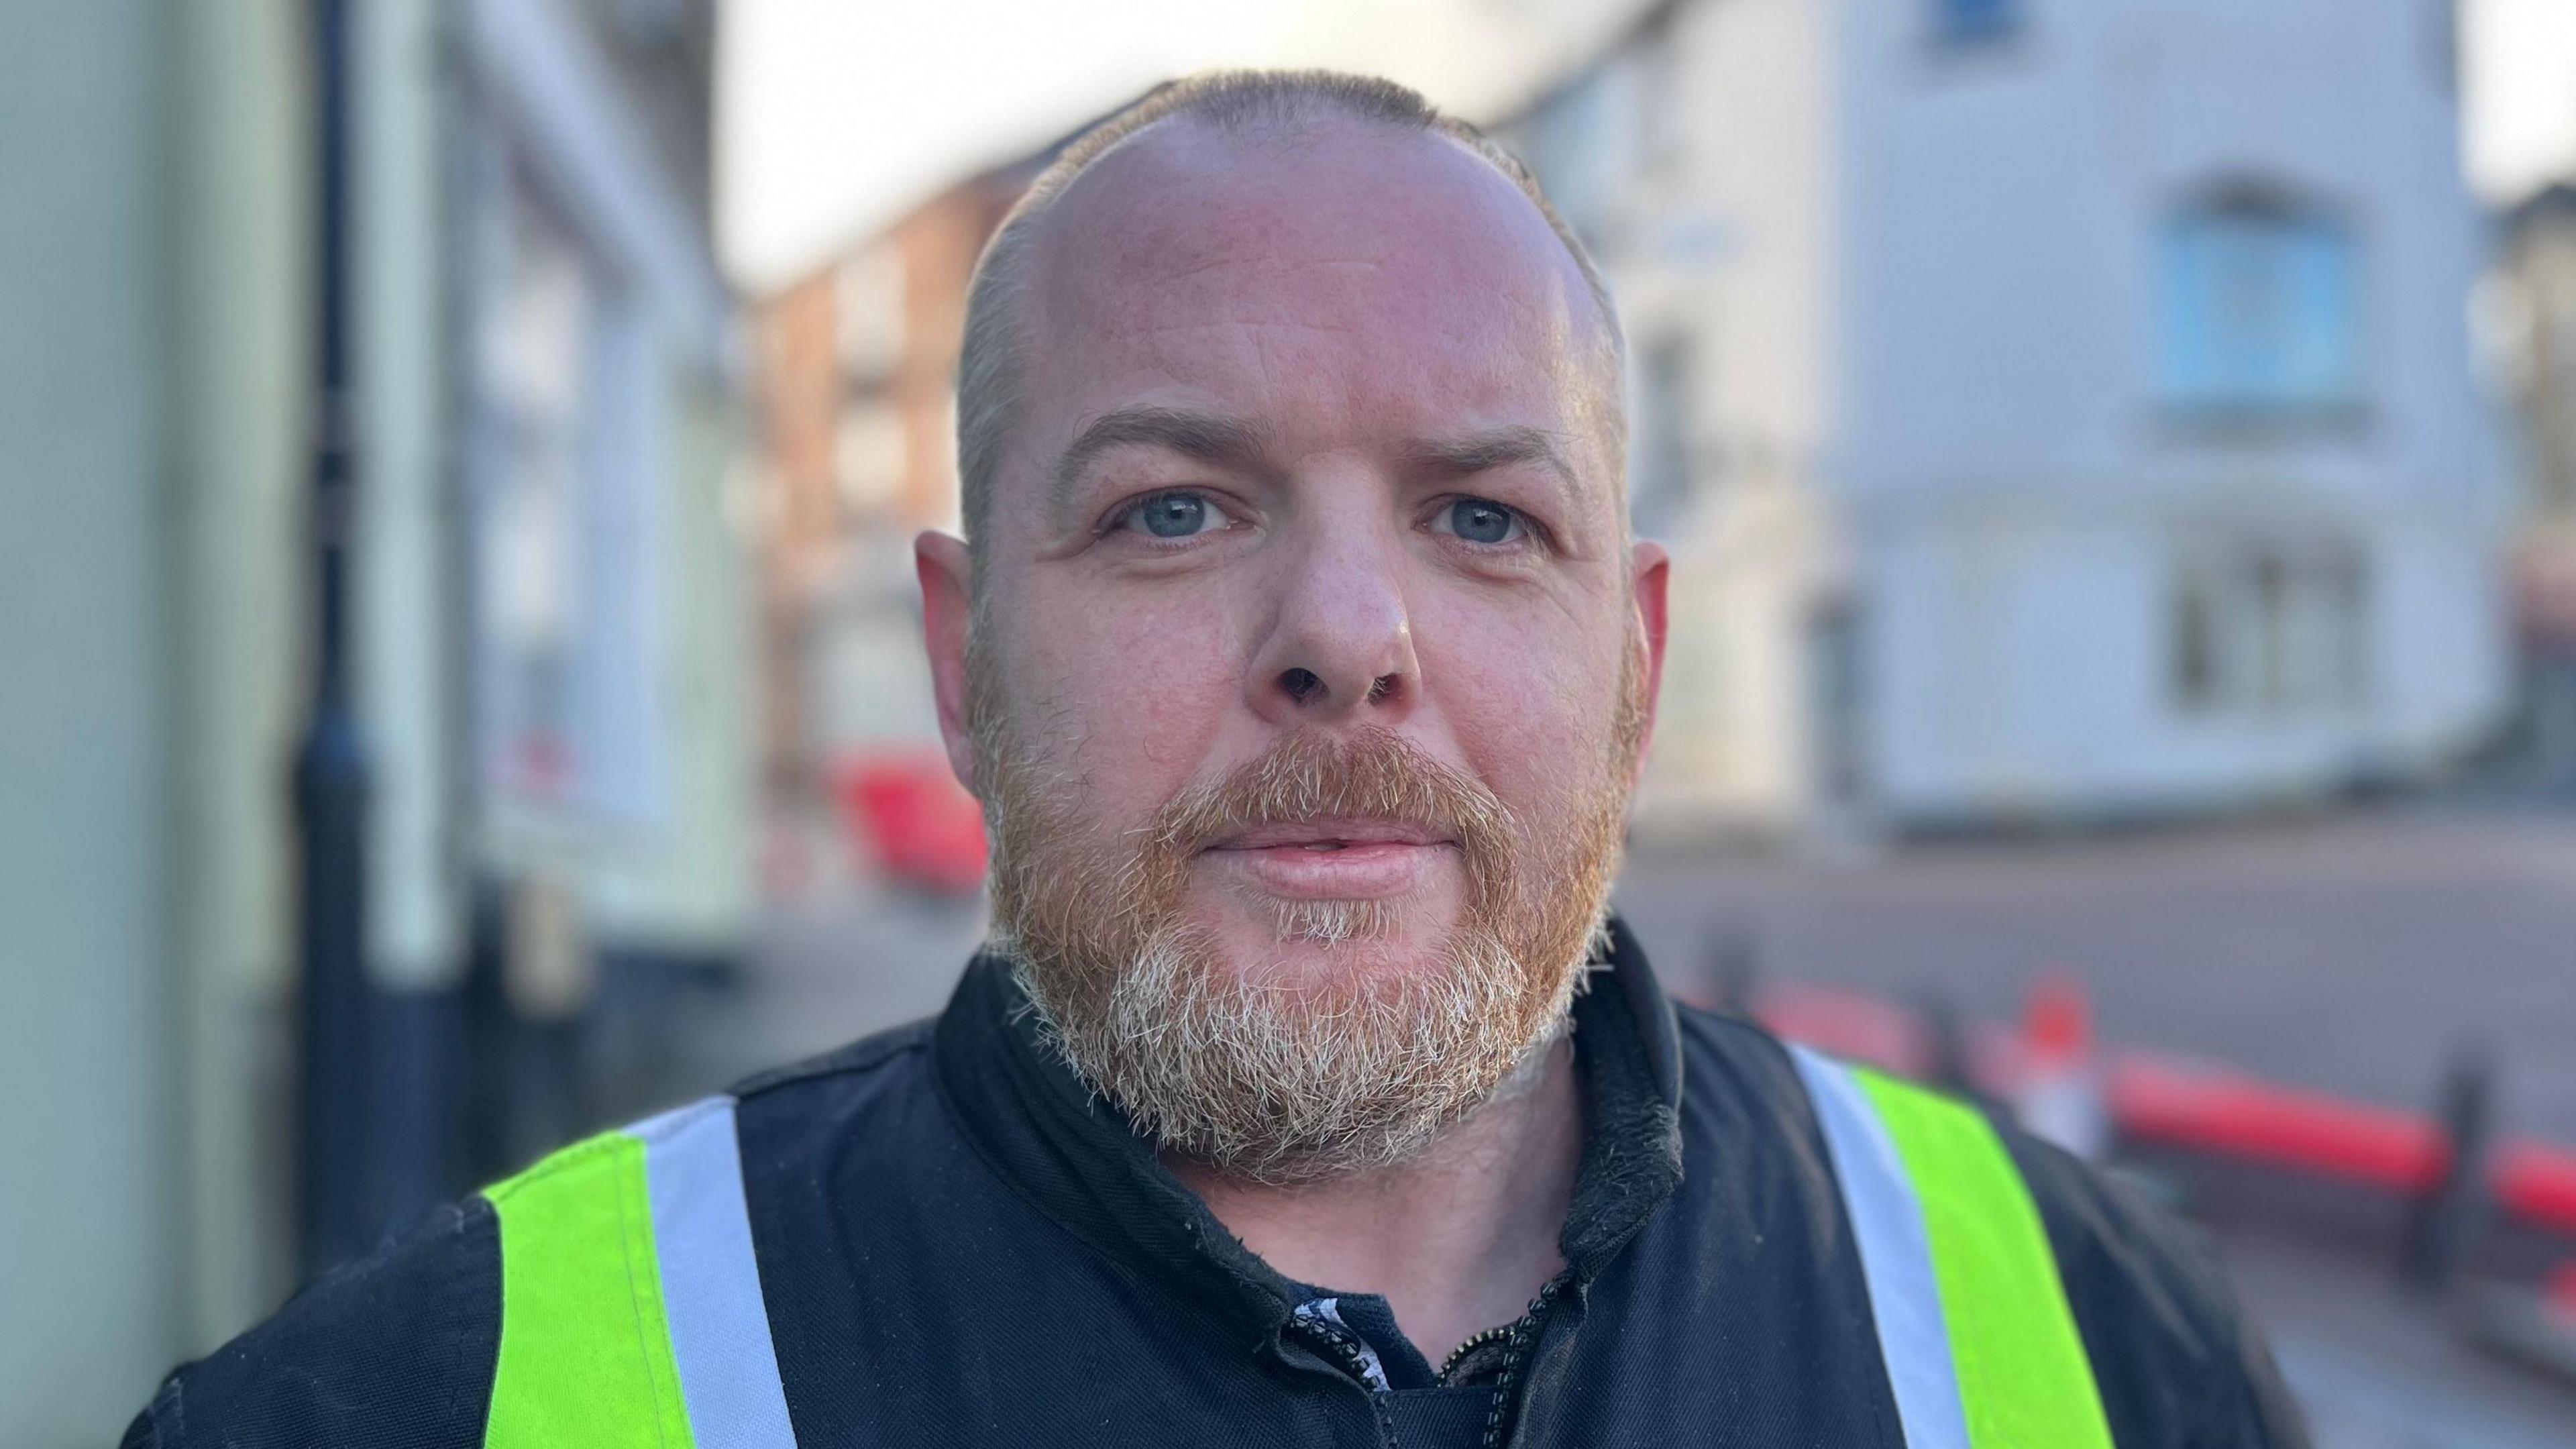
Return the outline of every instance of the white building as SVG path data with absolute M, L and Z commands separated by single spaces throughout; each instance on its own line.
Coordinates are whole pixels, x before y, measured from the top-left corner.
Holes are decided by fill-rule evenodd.
M 204 1353 L 267 1312 L 291 1289 L 296 846 L 288 787 L 307 698 L 317 130 L 313 6 L 293 0 L 197 5 L 87 0 L 18 9 L 0 63 L 0 439 L 0 1085 L 0 1445 L 105 1443 L 175 1363 Z M 614 950 L 688 955 L 737 947 L 751 926 L 753 600 L 745 539 L 724 520 L 723 487 L 741 430 L 728 299 L 715 277 L 685 166 L 658 156 L 635 74 L 703 7 L 429 0 L 352 3 L 349 293 L 359 450 L 351 608 L 356 695 L 371 760 L 367 968 L 388 1022 L 428 1023 L 466 965 L 468 874 L 542 872 L 575 899 L 586 938 Z M 429 1138 L 416 1117 L 453 1099 L 438 1041 L 379 1028 L 374 1127 Z
M 2503 700 L 2508 666 L 2495 560 L 2503 501 L 2471 375 L 2466 315 L 2481 232 L 2461 177 L 2450 6 L 2434 0 L 1676 0 L 1505 130 L 1595 246 L 1621 298 L 1631 339 L 1636 514 L 1677 552 L 1675 649 L 1647 803 L 1651 818 L 1778 827 L 1849 808 L 1914 825 L 2134 815 L 2235 806 L 2434 770 L 2483 737 Z

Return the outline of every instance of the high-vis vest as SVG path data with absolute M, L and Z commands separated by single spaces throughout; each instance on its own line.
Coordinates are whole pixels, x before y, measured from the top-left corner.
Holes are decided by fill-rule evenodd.
M 487 1449 L 535 1449 L 572 1444 L 654 1446 L 658 1449 L 792 1449 L 794 1439 L 760 1288 L 730 1097 L 718 1096 L 564 1150 L 486 1192 L 499 1220 L 503 1301 L 500 1346 L 484 1443 Z M 2113 1449 L 2106 1419 L 2038 1212 L 2003 1144 L 1980 1113 L 1937 1093 L 1790 1047 L 1819 1122 L 1861 1262 L 1885 1368 L 1908 1449 Z
M 662 1449 L 790 1449 L 794 1442 L 760 1288 L 736 1139 L 734 1098 L 718 1096 L 563 1150 L 485 1193 L 499 1219 L 503 1322 L 484 1442 L 487 1449 L 578 1445 L 653 1446 Z

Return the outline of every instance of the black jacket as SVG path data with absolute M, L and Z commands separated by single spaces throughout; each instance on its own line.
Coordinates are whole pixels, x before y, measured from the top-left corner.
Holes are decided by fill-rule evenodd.
M 1587 1140 L 1562 1246 L 1567 1273 L 1445 1385 L 1369 1389 L 1337 1346 L 1294 1311 L 1309 1296 L 1239 1244 L 1110 1109 L 1042 1047 L 1006 968 L 979 957 L 943 1015 L 742 1084 L 738 1124 L 756 1253 L 791 1420 L 802 1445 L 1901 1445 L 1863 1283 L 1821 1140 L 1790 1058 L 1758 1028 L 1666 1003 L 1633 939 L 1618 928 L 1610 961 L 1575 1007 Z M 466 1449 L 480 1444 L 499 1334 L 499 1248 L 493 1211 L 478 1199 L 297 1296 L 276 1318 L 172 1377 L 128 1432 L 127 1445 L 339 1445 Z M 2268 1357 L 2204 1253 L 2157 1211 L 2067 1156 L 2007 1128 L 2004 1139 L 2039 1205 L 2119 1449 L 2303 1443 Z

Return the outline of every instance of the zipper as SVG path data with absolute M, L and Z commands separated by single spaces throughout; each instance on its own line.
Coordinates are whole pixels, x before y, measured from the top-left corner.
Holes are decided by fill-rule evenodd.
M 1480 1449 L 1502 1449 L 1504 1429 L 1521 1369 L 1552 1304 L 1571 1280 L 1569 1271 L 1546 1283 L 1518 1320 L 1482 1331 L 1461 1344 L 1445 1360 L 1437 1380 L 1444 1384 L 1453 1370 L 1473 1351 L 1500 1341 L 1508 1342 L 1503 1364 L 1494 1381 L 1494 1395 Z M 1346 1373 L 1365 1390 L 1370 1388 L 1366 1357 L 1356 1333 L 1321 1317 L 1292 1316 L 1288 1327 L 1332 1352 Z
M 1553 1302 L 1570 1280 L 1570 1269 L 1544 1285 L 1520 1320 L 1499 1331 L 1510 1339 L 1503 1365 L 1497 1376 L 1481 1449 L 1503 1449 L 1503 1433 L 1521 1369 Z M 1490 1330 L 1476 1337 L 1481 1340 L 1498 1330 Z M 1452 1354 L 1450 1362 L 1454 1365 L 1458 1355 Z
M 1380 1443 L 1391 1446 L 1395 1443 L 1394 1430 L 1387 1403 L 1388 1395 L 1372 1384 L 1367 1351 L 1357 1332 L 1328 1319 L 1292 1316 L 1289 1327 L 1314 1343 L 1331 1350 L 1349 1379 L 1366 1394 L 1378 1429 Z
M 1304 1336 L 1332 1350 L 1344 1370 L 1364 1389 L 1374 1391 L 1370 1384 L 1367 1362 L 1355 1334 L 1321 1318 L 1293 1317 L 1289 1325 Z
M 1519 1329 L 1520 1321 L 1516 1319 L 1513 1323 L 1494 1326 L 1476 1333 L 1455 1348 L 1440 1367 L 1436 1377 L 1444 1386 L 1465 1359 L 1478 1350 L 1509 1337 Z

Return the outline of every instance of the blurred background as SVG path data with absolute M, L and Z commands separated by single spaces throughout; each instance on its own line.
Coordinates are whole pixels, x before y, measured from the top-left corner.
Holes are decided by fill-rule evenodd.
M 984 237 L 1059 143 L 1162 77 L 1210 64 L 1332 64 L 1411 82 L 1524 154 L 1612 279 L 1630 332 L 1635 521 L 1675 551 L 1673 660 L 1621 901 L 1677 994 L 1986 1095 L 2178 1204 L 2214 1235 L 2329 1446 L 2576 1445 L 2576 4 L 2566 0 L 1466 0 L 852 6 L 809 0 L 0 0 L 0 1444 L 107 1444 L 164 1371 L 262 1317 L 305 1276 L 555 1144 L 938 1006 L 982 927 L 980 824 L 939 755 L 916 637 L 911 534 L 955 524 L 951 384 L 964 284 Z

